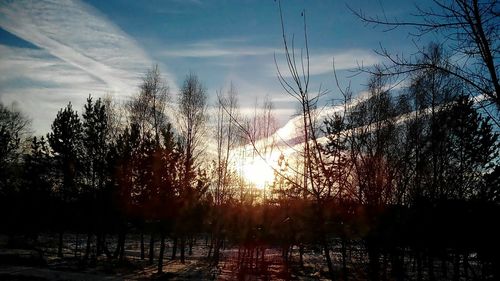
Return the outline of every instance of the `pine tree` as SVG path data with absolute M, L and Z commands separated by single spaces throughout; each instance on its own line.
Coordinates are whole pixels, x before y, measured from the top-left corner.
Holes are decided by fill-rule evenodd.
M 441 155 L 445 164 L 441 172 L 443 178 L 442 187 L 445 191 L 445 197 L 450 198 L 463 200 L 473 198 L 479 194 L 483 179 L 483 175 L 487 173 L 489 166 L 492 162 L 499 155 L 498 142 L 498 134 L 494 133 L 492 126 L 489 118 L 485 118 L 478 113 L 471 98 L 464 96 L 460 96 L 456 101 L 445 110 L 441 111 L 437 118 L 439 121 L 438 135 L 445 138 L 444 142 L 443 151 Z
M 33 137 L 31 141 L 31 152 L 24 154 L 24 165 L 23 174 L 24 184 L 21 193 L 27 213 L 25 217 L 29 220 L 23 222 L 28 225 L 35 236 L 41 231 L 46 230 L 51 224 L 50 218 L 52 207 L 50 203 L 52 198 L 52 190 L 54 179 L 54 165 L 49 146 L 45 138 L 43 136 L 39 138 Z
M 100 214 L 104 211 L 102 204 L 98 204 L 98 199 L 102 197 L 103 190 L 107 179 L 106 168 L 106 156 L 108 152 L 108 141 L 107 141 L 109 129 L 107 112 L 106 107 L 100 98 L 94 102 L 90 94 L 84 107 L 83 120 L 83 127 L 84 163 L 84 169 L 86 181 L 86 186 L 89 187 L 85 192 L 86 203 L 83 211 L 87 225 L 88 232 L 87 243 L 85 254 L 85 259 L 88 259 L 91 248 L 91 241 L 93 233 L 98 232 L 98 226 L 103 224 Z
M 59 239 L 58 256 L 62 257 L 63 235 L 64 228 L 66 228 L 69 222 L 74 221 L 68 217 L 72 212 L 64 206 L 68 203 L 74 201 L 78 198 L 80 190 L 79 184 L 81 180 L 83 149 L 83 128 L 77 112 L 73 110 L 71 103 L 69 103 L 66 108 L 60 110 L 52 124 L 52 132 L 48 134 L 48 139 L 54 155 L 56 168 L 61 178 L 56 185 L 60 208 L 57 213 L 59 217 Z

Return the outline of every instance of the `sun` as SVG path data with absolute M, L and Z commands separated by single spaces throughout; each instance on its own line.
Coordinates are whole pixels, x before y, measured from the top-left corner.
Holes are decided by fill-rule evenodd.
M 260 159 L 249 159 L 242 164 L 242 173 L 246 181 L 253 183 L 258 189 L 264 189 L 267 185 L 271 184 L 274 178 L 274 172 L 269 162 L 263 161 L 265 160 L 258 158 Z

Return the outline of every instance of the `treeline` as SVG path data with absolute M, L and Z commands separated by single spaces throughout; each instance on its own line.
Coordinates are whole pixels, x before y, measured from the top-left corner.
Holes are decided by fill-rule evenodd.
M 255 267 L 264 261 L 266 248 L 280 248 L 286 265 L 290 267 L 304 264 L 304 253 L 317 248 L 324 255 L 329 277 L 383 279 L 493 279 L 499 276 L 497 255 L 500 248 L 496 219 L 500 214 L 500 176 L 498 136 L 492 123 L 465 93 L 462 82 L 445 73 L 425 70 L 411 74 L 408 87 L 396 91 L 388 87 L 389 80 L 382 75 L 372 75 L 364 99 L 356 102 L 346 100 L 341 110 L 319 123 L 314 105 L 305 98 L 304 126 L 299 129 L 305 141 L 296 148 L 296 153 L 280 157 L 273 182 L 260 198 L 255 197 L 234 165 L 240 139 L 255 144 L 255 135 L 273 137 L 265 128 L 272 122 L 270 105 L 252 126 L 244 126 L 237 113 L 236 89 L 233 85 L 226 94 L 219 93 L 217 107 L 214 114 L 217 148 L 212 157 L 203 154 L 203 143 L 209 138 L 206 134 L 208 115 L 205 90 L 195 75 L 188 75 L 180 92 L 175 130 L 165 114 L 170 91 L 163 83 L 158 68 L 153 68 L 145 76 L 139 92 L 121 110 L 126 113 L 120 121 L 118 108 L 109 100 L 88 98 L 80 117 L 70 103 L 58 112 L 50 133 L 42 137 L 28 137 L 26 117 L 13 109 L 1 106 L 1 220 L 3 233 L 35 242 L 40 233 L 52 233 L 58 236 L 58 255 L 63 257 L 64 233 L 86 233 L 87 241 L 82 259 L 84 264 L 102 255 L 119 260 L 126 259 L 125 244 L 128 234 L 140 235 L 140 258 L 158 262 L 158 271 L 162 273 L 166 238 L 173 242 L 169 256 L 184 261 L 197 236 L 204 234 L 210 237 L 208 257 L 216 264 L 220 258 L 220 249 L 229 245 L 237 246 L 241 252 L 240 271 Z M 366 262 L 366 276 L 354 271 L 359 262 L 352 257 L 353 252 L 360 252 Z M 430 45 L 431 59 L 441 60 L 441 51 L 437 46 Z M 112 235 L 117 242 L 112 249 L 107 241 Z M 257 153 L 266 149 L 255 145 Z M 161 249 L 155 254 L 157 241 Z M 333 259 L 337 251 L 341 259 Z
M 194 235 L 203 231 L 205 215 L 210 206 L 207 190 L 210 183 L 206 170 L 199 164 L 197 148 L 206 117 L 206 91 L 195 75 L 188 75 L 181 91 L 179 101 L 179 129 L 174 133 L 171 123 L 167 122 L 165 112 L 169 94 L 168 89 L 161 80 L 159 71 L 156 66 L 146 74 L 139 93 L 121 109 L 114 106 L 111 100 L 93 99 L 90 95 L 80 116 L 70 103 L 58 112 L 49 134 L 41 137 L 28 137 L 28 119 L 17 111 L 1 105 L 1 174 L 0 197 L 2 232 L 14 237 L 24 235 L 26 240 L 37 240 L 38 235 L 45 232 L 56 233 L 59 239 L 57 256 L 63 257 L 63 233 L 87 233 L 87 241 L 83 260 L 88 261 L 91 255 L 106 255 L 111 259 L 123 260 L 125 256 L 125 242 L 127 233 L 132 229 L 141 235 L 141 259 L 145 258 L 144 234 L 149 234 L 149 260 L 160 256 L 158 268 L 161 273 L 167 234 L 175 241 L 174 250 L 179 243 L 180 259 L 184 262 L 186 245 Z M 105 240 L 108 235 L 118 235 L 117 248 L 109 249 Z M 161 245 L 159 254 L 154 253 L 154 244 L 158 239 Z M 127 118 L 120 121 L 118 109 L 126 112 Z M 171 257 L 176 257 L 175 250 Z
M 162 272 L 166 239 L 172 240 L 171 257 L 184 260 L 198 234 L 209 236 L 209 258 L 217 265 L 224 247 L 238 247 L 238 271 L 258 270 L 264 263 L 267 248 L 280 248 L 287 269 L 307 266 L 306 254 L 321 253 L 327 270 L 321 274 L 331 279 L 414 280 L 496 280 L 500 279 L 498 219 L 500 215 L 500 148 L 498 136 L 498 90 L 498 81 L 492 56 L 483 57 L 482 63 L 492 67 L 458 69 L 441 45 L 433 44 L 421 49 L 415 60 L 393 60 L 392 68 L 377 66 L 371 69 L 365 96 L 353 99 L 349 88 L 338 90 L 343 99 L 326 119 L 321 117 L 320 90 L 316 96 L 309 89 L 309 55 L 297 59 L 282 29 L 288 69 L 278 70 L 278 76 L 285 92 L 297 101 L 300 120 L 297 137 L 292 144 L 273 135 L 272 103 L 266 102 L 259 115 L 245 121 L 238 112 L 236 89 L 233 85 L 226 93 L 217 93 L 217 103 L 212 112 L 208 110 L 206 91 L 196 75 L 188 74 L 179 92 L 175 108 L 168 108 L 171 98 L 168 86 L 163 83 L 157 67 L 147 72 L 137 95 L 120 108 L 111 101 L 89 97 L 80 116 L 70 104 L 58 112 L 49 134 L 43 137 L 29 137 L 27 118 L 14 109 L 0 106 L 0 205 L 1 233 L 36 241 L 39 234 L 48 232 L 59 236 L 58 256 L 62 256 L 64 235 L 71 232 L 88 234 L 82 262 L 104 255 L 111 260 L 126 260 L 125 242 L 132 233 L 140 236 L 140 258 L 158 262 L 158 271 Z M 274 180 L 259 196 L 254 188 L 249 188 L 238 166 L 249 155 L 241 154 L 241 144 L 253 145 L 252 157 L 265 158 L 270 152 L 286 148 L 274 168 Z M 393 78 L 400 74 L 406 75 L 404 80 L 395 86 Z M 452 25 L 453 30 L 469 31 L 466 25 Z M 216 142 L 209 155 L 206 145 L 210 139 Z M 480 41 L 479 49 L 493 41 Z M 167 117 L 167 109 L 174 112 L 172 120 Z M 479 52 L 468 52 L 471 60 Z M 466 47 L 475 46 L 469 37 Z M 110 237 L 117 241 L 111 250 Z M 438 22 L 434 28 L 449 27 Z M 155 253 L 157 240 L 160 251 Z M 450 1 L 460 4 L 468 1 Z
M 500 214 L 499 202 L 500 178 L 498 130 L 489 114 L 475 102 L 462 81 L 444 71 L 425 69 L 411 72 L 406 81 L 408 86 L 398 89 L 391 88 L 391 77 L 381 72 L 373 74 L 368 83 L 367 93 L 361 100 L 353 101 L 348 90 L 341 90 L 345 98 L 336 112 L 321 123 L 318 119 L 317 97 L 308 93 L 307 85 L 290 62 L 291 86 L 296 81 L 295 87 L 287 93 L 300 100 L 303 108 L 301 133 L 305 141 L 293 158 L 281 157 L 272 191 L 273 196 L 269 203 L 279 212 L 281 221 L 275 228 L 281 230 L 281 238 L 287 253 L 296 245 L 302 255 L 303 245 L 315 245 L 321 249 L 331 278 L 339 276 L 348 279 L 355 264 L 351 255 L 353 248 L 362 251 L 367 262 L 365 278 L 372 280 L 387 279 L 405 280 L 468 279 L 492 280 L 499 277 L 497 256 L 500 246 L 495 220 Z M 442 49 L 438 45 L 430 44 L 420 59 L 422 64 L 446 65 Z M 333 248 L 341 255 L 338 260 L 331 259 Z

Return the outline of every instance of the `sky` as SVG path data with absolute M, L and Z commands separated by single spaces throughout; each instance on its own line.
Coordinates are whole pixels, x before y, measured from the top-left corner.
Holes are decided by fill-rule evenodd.
M 139 1 L 133 0 L 81 1 L 77 0 L 17 1 L 0 0 L 0 101 L 8 105 L 13 104 L 31 118 L 34 134 L 49 133 L 51 123 L 58 111 L 70 101 L 80 113 L 88 94 L 97 97 L 112 95 L 116 100 L 125 101 L 138 92 L 138 87 L 145 72 L 157 63 L 165 80 L 169 86 L 173 103 L 187 74 L 195 73 L 205 86 L 211 105 L 215 102 L 216 92 L 227 89 L 231 82 L 237 88 L 241 110 L 251 111 L 257 101 L 269 96 L 273 102 L 279 126 L 285 125 L 297 111 L 297 104 L 282 89 L 277 78 L 275 57 L 280 68 L 285 69 L 278 2 L 271 0 L 214 1 L 196 0 L 160 0 Z M 390 32 L 364 25 L 348 8 L 361 9 L 368 14 L 403 19 L 410 17 L 415 8 L 414 1 L 379 0 L 375 1 L 312 1 L 287 0 L 282 2 L 285 32 L 293 41 L 298 54 L 304 46 L 302 10 L 305 10 L 311 67 L 311 91 L 328 90 L 328 95 L 321 101 L 325 104 L 340 95 L 334 84 L 332 62 L 334 57 L 341 84 L 346 87 L 350 82 L 355 93 L 363 92 L 367 76 L 353 74 L 358 65 L 370 66 L 383 61 L 374 51 L 382 45 L 389 50 L 398 53 L 412 53 L 413 42 L 407 30 L 399 29 Z M 426 6 L 427 1 L 419 1 L 419 5 Z

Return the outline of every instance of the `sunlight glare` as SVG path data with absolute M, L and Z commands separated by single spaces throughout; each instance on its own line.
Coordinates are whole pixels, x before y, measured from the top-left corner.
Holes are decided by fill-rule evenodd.
M 265 160 L 259 159 L 254 159 L 249 161 L 248 161 L 242 165 L 242 171 L 244 176 L 246 180 L 252 183 L 259 189 L 264 189 L 267 185 L 271 184 L 274 178 L 274 171 Z

